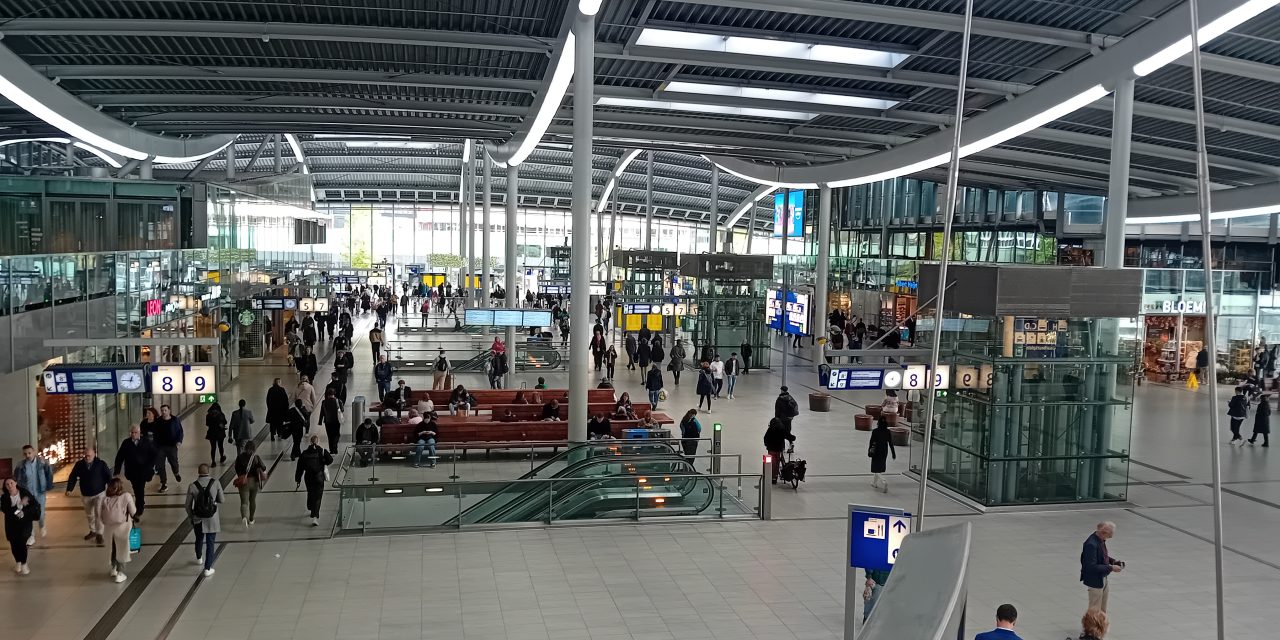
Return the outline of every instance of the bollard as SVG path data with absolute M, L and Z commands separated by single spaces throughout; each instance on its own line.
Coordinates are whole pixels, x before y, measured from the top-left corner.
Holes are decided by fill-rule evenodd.
M 773 485 L 771 481 L 772 475 L 772 455 L 766 453 L 763 457 L 763 468 L 761 478 L 760 517 L 763 520 L 771 520 L 771 505 L 772 489 Z
M 721 460 L 720 458 L 722 450 L 722 424 L 718 422 L 713 424 L 713 437 L 711 465 L 711 475 L 717 475 L 721 473 Z

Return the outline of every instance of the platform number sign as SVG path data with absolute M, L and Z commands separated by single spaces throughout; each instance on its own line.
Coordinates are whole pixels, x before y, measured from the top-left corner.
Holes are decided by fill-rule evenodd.
M 151 393 L 158 395 L 196 394 L 203 395 L 216 393 L 216 367 L 212 365 L 160 365 L 154 367 L 151 376 Z
M 183 375 L 183 366 L 155 366 L 151 375 L 151 392 L 156 395 L 184 394 Z

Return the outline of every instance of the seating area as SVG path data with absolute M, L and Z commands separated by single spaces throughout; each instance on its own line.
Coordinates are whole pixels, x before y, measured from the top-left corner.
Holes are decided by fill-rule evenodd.
M 530 404 L 539 406 L 555 398 L 563 404 L 568 402 L 568 389 L 469 389 L 470 394 L 477 400 L 473 410 L 492 410 L 495 405 L 513 405 L 517 394 L 523 393 Z M 410 392 L 411 403 L 408 408 L 420 401 L 429 398 L 438 410 L 447 407 L 452 390 L 435 390 L 415 389 Z M 611 405 L 615 402 L 614 389 L 589 389 L 588 394 L 588 404 L 607 404 Z M 370 403 L 368 410 L 376 413 L 382 411 L 382 402 Z

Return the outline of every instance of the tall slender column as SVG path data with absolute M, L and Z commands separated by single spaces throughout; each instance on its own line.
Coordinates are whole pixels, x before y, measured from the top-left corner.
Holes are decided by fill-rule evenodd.
M 236 173 L 236 158 L 235 145 L 233 144 L 227 146 L 224 153 L 225 165 L 225 177 L 227 180 L 231 180 L 235 179 Z
M 489 300 L 491 264 L 491 188 L 492 159 L 486 151 L 483 155 L 482 216 L 481 245 L 482 262 L 481 267 L 482 275 L 481 292 L 478 306 L 489 307 Z
M 466 202 L 467 198 L 467 160 L 464 159 L 461 167 L 460 176 L 459 203 L 458 252 L 460 263 L 456 285 L 456 294 L 460 296 L 465 287 L 467 268 L 466 238 L 467 220 Z M 464 158 L 467 156 L 464 149 Z M 471 144 L 468 140 L 465 144 Z
M 596 251 L 594 268 L 599 272 L 603 272 L 604 266 L 604 251 L 605 253 L 604 236 L 605 210 L 607 206 L 607 202 L 602 201 L 598 204 L 596 218 Z M 607 277 L 601 277 L 600 280 L 607 280 Z M 615 192 L 617 188 L 615 184 Z
M 517 306 L 516 290 L 517 277 L 520 267 L 517 260 L 517 231 L 518 225 L 517 214 L 518 192 L 518 166 L 512 166 L 507 168 L 506 201 L 505 265 L 505 287 L 506 291 L 505 306 L 512 309 Z M 508 371 L 504 387 L 510 388 L 512 374 L 517 366 L 515 335 L 515 327 L 507 327 L 505 339 L 507 345 Z
M 754 233 L 756 226 L 758 211 L 758 203 L 751 203 L 747 218 L 747 229 L 746 252 L 749 256 L 752 252 Z
M 571 253 L 571 299 L 568 433 L 570 442 L 585 442 L 588 417 L 587 397 L 589 388 L 589 347 L 591 336 L 590 310 L 590 227 L 593 145 L 593 102 L 595 17 L 578 13 L 574 19 L 575 47 L 575 68 L 573 106 L 572 185 L 572 245 L 579 249 Z
M 646 152 L 647 156 L 646 171 L 646 184 L 645 203 L 646 209 L 644 250 L 652 250 L 653 224 L 653 152 L 650 150 Z
M 612 212 L 610 221 L 609 248 L 608 268 L 606 272 L 606 285 L 612 287 L 611 282 L 613 277 L 614 253 L 617 243 L 617 225 L 618 219 L 620 182 L 615 185 L 615 187 L 612 197 Z
M 825 336 L 827 332 L 829 277 L 831 222 L 831 206 L 832 194 L 830 186 L 822 184 L 819 188 L 819 199 L 815 284 L 815 303 L 811 325 L 815 336 Z M 820 363 L 824 360 L 814 357 L 814 362 Z
M 1128 189 L 1130 177 L 1130 161 L 1134 92 L 1134 78 L 1128 78 L 1117 82 L 1114 98 L 1110 171 L 1106 212 L 1105 235 L 1102 265 L 1108 268 L 1123 268 L 1125 236 L 1125 222 L 1127 214 Z
M 710 188 L 709 223 L 709 253 L 717 253 L 719 226 L 719 166 L 713 163 L 711 171 Z
M 475 205 L 476 175 L 474 157 L 467 164 L 467 173 L 468 177 L 466 193 L 467 211 L 466 256 L 467 281 L 472 280 L 476 271 L 475 256 Z M 468 284 L 467 308 L 475 306 L 474 296 L 475 292 L 474 287 Z

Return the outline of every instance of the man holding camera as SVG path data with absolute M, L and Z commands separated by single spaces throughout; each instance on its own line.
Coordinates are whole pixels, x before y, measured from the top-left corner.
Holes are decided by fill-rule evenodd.
M 1113 537 L 1115 532 L 1115 524 L 1107 520 L 1098 524 L 1094 533 L 1089 536 L 1084 543 L 1080 559 L 1081 565 L 1080 579 L 1088 590 L 1088 609 L 1107 610 L 1108 595 L 1108 576 L 1113 573 L 1120 573 L 1124 568 L 1124 563 L 1110 556 L 1107 549 L 1107 541 Z

